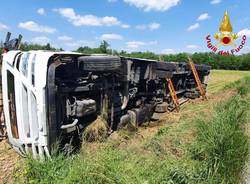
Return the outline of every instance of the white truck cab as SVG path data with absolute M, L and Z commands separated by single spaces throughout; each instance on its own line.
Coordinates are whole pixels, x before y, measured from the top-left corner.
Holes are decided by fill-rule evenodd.
M 24 155 L 32 150 L 33 156 L 39 155 L 41 156 L 45 154 L 49 156 L 48 139 L 48 127 L 46 114 L 48 113 L 45 106 L 46 104 L 46 89 L 48 65 L 50 58 L 60 55 L 77 55 L 77 53 L 67 52 L 58 52 L 36 51 L 23 52 L 16 50 L 18 51 L 10 51 L 4 54 L 3 53 L 2 66 L 2 83 L 3 103 L 5 115 L 5 123 L 9 141 L 13 148 L 21 154 Z

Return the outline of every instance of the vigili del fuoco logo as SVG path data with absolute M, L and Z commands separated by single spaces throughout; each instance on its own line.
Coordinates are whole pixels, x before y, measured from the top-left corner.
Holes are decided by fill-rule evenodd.
M 244 46 L 246 43 L 246 39 L 247 39 L 246 35 L 244 35 L 241 37 L 238 36 L 237 33 L 235 33 L 234 34 L 233 29 L 228 12 L 226 11 L 224 14 L 224 15 L 223 19 L 219 28 L 219 32 L 214 34 L 213 38 L 218 42 L 215 44 L 212 43 L 212 36 L 210 35 L 206 36 L 207 46 L 212 52 L 217 53 L 221 55 L 226 55 L 235 54 L 241 51 Z M 225 48 L 227 47 L 231 47 L 231 49 L 227 49 L 227 50 L 220 49 L 221 47 Z M 240 41 L 239 43 L 238 41 L 239 39 Z

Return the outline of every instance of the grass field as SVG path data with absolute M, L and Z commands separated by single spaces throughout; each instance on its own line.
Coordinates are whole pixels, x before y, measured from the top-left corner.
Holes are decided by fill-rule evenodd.
M 208 94 L 213 94 L 222 90 L 225 85 L 232 82 L 236 81 L 244 77 L 249 76 L 250 76 L 250 71 L 237 71 L 219 70 L 212 70 L 208 87 Z
M 121 131 L 112 135 L 104 142 L 84 143 L 81 152 L 73 156 L 66 158 L 61 155 L 56 155 L 53 159 L 42 162 L 29 159 L 25 161 L 25 166 L 19 166 L 15 181 L 19 182 L 42 183 L 150 183 L 174 183 L 178 184 L 195 183 L 235 183 L 239 181 L 240 173 L 247 154 L 246 142 L 246 137 L 244 133 L 244 126 L 236 126 L 235 122 L 246 122 L 247 120 L 241 117 L 241 112 L 249 110 L 239 104 L 243 103 L 247 104 L 246 100 L 249 99 L 249 91 L 243 96 L 235 97 L 242 91 L 246 90 L 237 85 L 228 85 L 231 83 L 250 75 L 250 72 L 234 71 L 224 71 L 214 70 L 211 74 L 208 89 L 208 101 L 204 101 L 200 99 L 190 101 L 182 106 L 179 113 L 166 113 L 162 115 L 158 121 L 150 122 L 148 126 L 142 127 L 137 131 L 133 132 Z M 221 139 L 222 141 L 231 140 L 227 133 L 229 133 L 234 138 L 231 142 L 227 142 L 225 147 L 219 144 Z M 234 149 L 230 150 L 230 155 L 226 150 L 235 146 L 234 142 L 238 144 L 237 148 L 240 152 Z M 231 162 L 226 162 L 233 159 L 237 167 Z M 227 106 L 234 107 L 224 111 Z M 230 86 L 225 90 L 225 85 Z M 235 159 L 235 154 L 240 159 Z M 218 150 L 224 154 L 218 154 Z M 203 131 L 208 134 L 202 134 Z M 243 80 L 242 84 L 246 84 Z M 224 165 L 229 169 L 225 169 Z

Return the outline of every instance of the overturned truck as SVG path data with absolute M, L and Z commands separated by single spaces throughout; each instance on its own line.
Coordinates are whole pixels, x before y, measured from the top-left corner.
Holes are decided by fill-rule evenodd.
M 173 85 L 178 99 L 183 98 L 196 98 L 200 96 L 194 76 L 190 67 L 187 63 L 162 62 L 152 60 L 129 58 L 116 56 L 100 55 L 84 55 L 79 53 L 65 52 L 32 51 L 24 52 L 18 50 L 8 52 L 3 54 L 2 69 L 2 87 L 5 121 L 9 142 L 16 151 L 23 155 L 31 151 L 33 155 L 50 155 L 50 151 L 53 144 L 59 139 L 66 139 L 80 137 L 83 130 L 97 118 L 97 116 L 102 116 L 108 124 L 111 130 L 117 130 L 131 123 L 136 127 L 151 119 L 154 112 L 163 113 L 174 107 L 166 79 L 170 79 Z M 203 87 L 206 88 L 208 76 L 210 72 L 210 67 L 205 65 L 195 65 L 198 74 Z

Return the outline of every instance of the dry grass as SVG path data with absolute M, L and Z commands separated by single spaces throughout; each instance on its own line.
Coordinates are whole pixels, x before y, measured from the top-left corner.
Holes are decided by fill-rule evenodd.
M 18 156 L 14 150 L 8 145 L 6 141 L 2 141 L 1 143 L 0 141 L 0 184 L 5 183 L 13 183 L 13 175 L 15 174 L 15 170 L 17 169 L 19 161 L 20 161 L 20 156 Z
M 96 120 L 94 122 L 87 126 L 83 133 L 83 139 L 90 142 L 97 141 L 102 141 L 107 137 L 109 129 L 108 126 L 107 122 L 102 118 L 98 116 Z

